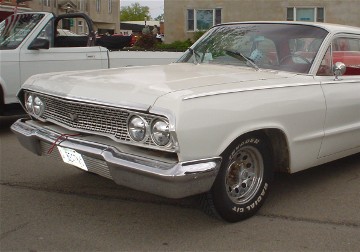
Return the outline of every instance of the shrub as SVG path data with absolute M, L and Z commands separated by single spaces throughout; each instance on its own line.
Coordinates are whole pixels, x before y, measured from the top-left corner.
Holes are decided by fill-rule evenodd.
M 193 36 L 193 40 L 196 42 L 206 31 L 196 31 Z
M 188 39 L 184 41 L 174 41 L 173 43 L 167 44 L 156 44 L 156 48 L 157 50 L 172 51 L 185 51 L 192 45 L 192 41 L 189 39 Z
M 137 47 L 148 50 L 153 49 L 155 48 L 155 44 L 157 43 L 156 39 L 154 38 L 152 34 L 144 34 L 140 37 L 139 37 L 134 46 Z

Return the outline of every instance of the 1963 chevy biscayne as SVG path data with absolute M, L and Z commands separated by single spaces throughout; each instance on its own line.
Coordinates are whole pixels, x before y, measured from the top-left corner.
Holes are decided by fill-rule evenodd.
M 19 99 L 32 119 L 19 119 L 12 127 L 22 145 L 38 155 L 60 156 L 63 161 L 79 168 L 111 179 L 120 185 L 171 198 L 179 198 L 202 193 L 204 209 L 230 222 L 238 221 L 251 216 L 259 209 L 270 191 L 273 171 L 292 173 L 360 152 L 360 28 L 326 24 L 283 22 L 248 22 L 218 25 L 212 28 L 175 63 L 168 65 L 68 72 L 37 75 L 28 79 L 18 94 Z

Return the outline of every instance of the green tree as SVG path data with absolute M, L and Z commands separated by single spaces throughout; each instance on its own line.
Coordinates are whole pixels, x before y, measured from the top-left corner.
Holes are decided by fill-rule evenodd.
M 164 21 L 164 14 L 162 14 L 160 15 L 153 20 L 157 21 Z
M 137 2 L 132 4 L 130 5 L 132 6 L 127 6 L 121 7 L 120 14 L 120 20 L 123 21 L 144 21 L 146 17 L 146 20 L 150 20 L 151 18 L 149 8 L 148 6 L 142 6 Z

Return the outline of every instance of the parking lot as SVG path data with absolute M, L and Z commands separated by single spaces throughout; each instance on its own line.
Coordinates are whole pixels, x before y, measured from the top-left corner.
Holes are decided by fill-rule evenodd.
M 0 251 L 52 251 L 56 250 L 67 251 L 172 250 L 205 251 L 253 250 L 258 251 L 302 251 L 306 250 L 321 251 L 358 251 L 360 247 L 360 154 L 355 155 L 292 175 L 284 174 L 276 174 L 273 188 L 270 197 L 257 215 L 245 221 L 233 224 L 229 224 L 206 215 L 200 210 L 199 196 L 178 200 L 170 200 L 119 186 L 107 179 L 80 171 L 80 170 L 51 159 L 38 157 L 21 147 L 9 128 L 11 124 L 17 117 L 0 118 L 0 194 L 1 199 L 0 206 Z

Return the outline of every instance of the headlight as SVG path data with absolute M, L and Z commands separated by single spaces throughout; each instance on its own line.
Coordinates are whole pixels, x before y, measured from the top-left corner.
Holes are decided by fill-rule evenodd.
M 138 116 L 132 116 L 129 121 L 128 124 L 128 131 L 131 138 L 135 141 L 139 142 L 144 140 L 147 134 L 147 123 L 142 117 Z
M 45 107 L 44 103 L 37 95 L 33 100 L 33 111 L 35 115 L 40 116 L 41 116 L 44 111 L 44 107 Z
M 164 146 L 168 144 L 170 141 L 170 137 L 169 124 L 166 122 L 162 120 L 157 120 L 152 124 L 151 131 L 152 135 L 151 135 L 153 140 L 156 144 L 160 146 Z
M 31 94 L 27 93 L 25 96 L 25 106 L 27 110 L 29 113 L 33 113 L 33 96 Z

